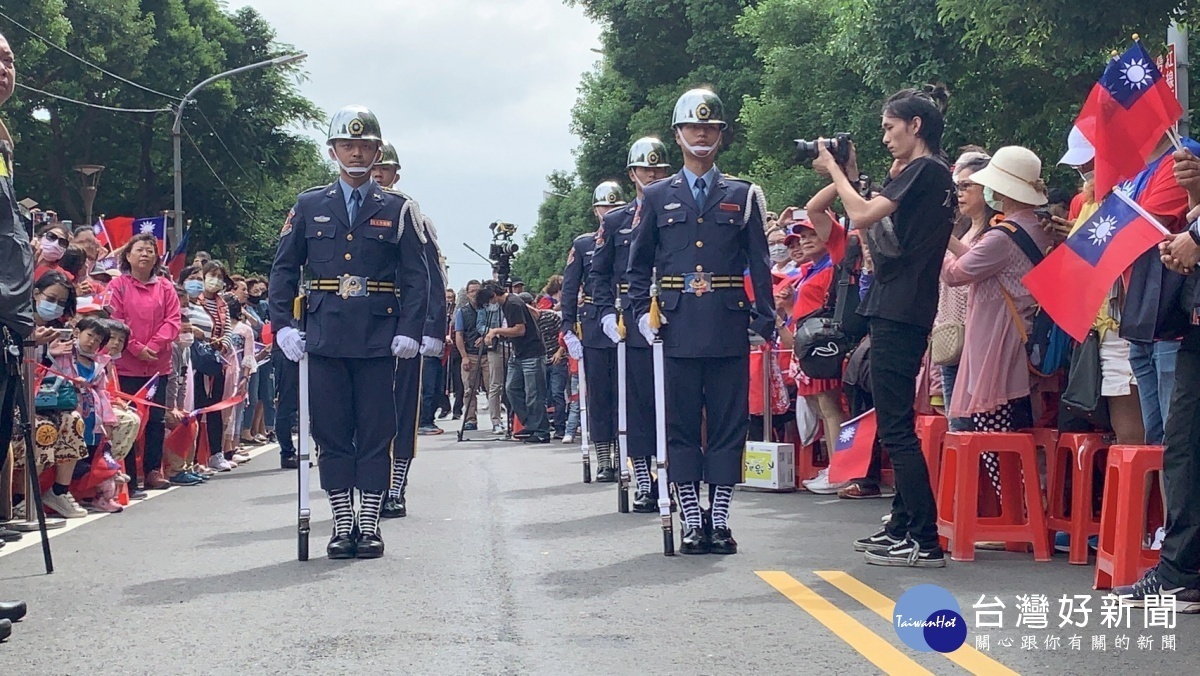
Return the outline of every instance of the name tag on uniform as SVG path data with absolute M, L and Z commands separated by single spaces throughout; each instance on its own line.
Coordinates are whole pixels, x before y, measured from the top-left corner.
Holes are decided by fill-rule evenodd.
M 317 215 L 319 216 L 314 216 L 313 221 L 317 223 L 327 223 L 332 219 L 328 216 L 324 215 Z
M 381 227 L 392 227 L 394 223 L 390 220 L 386 219 L 372 219 L 368 222 L 370 226 Z
M 720 203 L 719 208 L 723 211 L 736 212 L 740 212 L 741 208 L 739 204 L 733 203 Z
M 671 203 L 664 206 L 664 210 L 675 210 L 681 208 L 682 204 L 680 203 Z

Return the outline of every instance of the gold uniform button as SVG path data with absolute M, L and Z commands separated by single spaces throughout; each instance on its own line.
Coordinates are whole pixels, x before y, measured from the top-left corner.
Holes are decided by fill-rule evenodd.
M 701 248 L 705 245 L 704 244 L 703 241 L 697 241 L 696 243 L 696 247 Z
M 344 256 L 345 260 L 349 261 L 350 260 L 352 259 L 352 255 L 350 253 L 346 253 Z
M 351 241 L 354 239 L 353 234 L 347 234 L 346 239 L 348 240 L 346 241 Z
M 697 223 L 701 223 L 701 225 L 704 221 L 705 220 L 701 217 L 699 218 L 697 218 Z
M 702 272 L 703 271 L 703 267 L 701 265 L 697 265 L 696 267 L 696 271 L 698 272 Z
M 740 306 L 738 307 L 744 307 L 745 303 L 743 301 L 739 301 L 738 305 Z

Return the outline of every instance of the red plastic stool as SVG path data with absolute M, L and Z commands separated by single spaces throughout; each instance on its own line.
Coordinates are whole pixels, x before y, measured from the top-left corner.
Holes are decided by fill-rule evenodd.
M 117 501 L 121 506 L 126 506 L 130 504 L 128 485 L 125 483 L 120 483 L 117 494 Z
M 1057 444 L 1047 447 L 1047 493 L 1048 497 L 1047 522 L 1051 543 L 1057 531 L 1066 531 L 1070 537 L 1069 564 L 1084 565 L 1088 563 L 1088 537 L 1100 533 L 1100 518 L 1094 512 L 1092 491 L 1097 458 L 1108 450 L 1109 445 L 1102 434 L 1069 433 L 1060 436 Z M 1071 479 L 1070 498 L 1067 497 L 1067 477 Z
M 917 417 L 916 424 L 916 431 L 927 466 L 932 490 L 936 493 L 938 484 L 941 465 L 942 446 L 945 436 L 948 432 L 948 418 L 938 415 L 922 415 Z
M 1036 449 L 1031 435 L 1022 433 L 971 433 L 951 432 L 946 434 L 943 447 L 942 468 L 938 489 L 938 535 L 949 540 L 952 559 L 956 561 L 973 561 L 975 557 L 975 544 L 980 541 L 1004 541 L 1011 550 L 1021 551 L 1025 543 L 1032 544 L 1036 561 L 1051 561 L 1051 549 L 1046 537 L 1046 523 L 1040 488 L 1033 478 L 1036 474 Z M 986 452 L 998 453 L 1000 463 L 1001 508 L 999 516 L 987 517 L 978 516 L 981 484 L 988 479 L 980 471 L 982 456 Z
M 1163 471 L 1163 448 L 1159 446 L 1129 446 L 1113 445 L 1108 451 L 1094 583 L 1094 589 L 1106 589 L 1134 583 L 1147 570 L 1156 565 L 1159 559 L 1159 552 L 1143 548 L 1143 534 L 1161 524 L 1161 499 L 1157 481 L 1152 482 L 1149 496 L 1144 481 L 1149 474 Z M 1149 515 L 1142 510 L 1149 497 Z

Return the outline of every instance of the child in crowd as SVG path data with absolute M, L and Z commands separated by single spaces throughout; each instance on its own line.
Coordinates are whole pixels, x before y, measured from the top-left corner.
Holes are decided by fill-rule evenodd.
M 194 485 L 205 482 L 216 471 L 195 463 L 196 445 L 195 428 L 190 435 L 187 431 L 176 432 L 177 428 L 184 423 L 188 414 L 193 409 L 191 360 L 191 347 L 195 340 L 192 324 L 188 314 L 181 316 L 181 326 L 179 336 L 172 346 L 172 368 L 166 383 L 166 408 L 165 421 L 169 432 L 168 443 L 165 449 L 164 458 L 170 483 L 177 485 Z M 179 287 L 180 303 L 186 303 L 186 291 Z M 185 435 L 182 439 L 177 435 Z
M 246 403 L 246 398 L 250 377 L 258 369 L 254 351 L 254 334 L 252 326 L 247 320 L 242 303 L 235 298 L 231 297 L 226 300 L 233 324 L 232 339 L 237 381 L 232 395 L 242 398 L 240 403 L 228 410 L 225 439 L 225 450 L 234 454 L 230 459 L 235 463 L 241 464 L 249 461 L 249 456 L 241 453 L 239 447 Z
M 130 334 L 130 328 L 125 323 L 118 320 L 108 319 L 107 323 L 110 333 L 107 349 L 110 360 L 106 369 L 111 402 L 117 421 L 111 436 L 108 450 L 113 460 L 122 463 L 135 444 L 141 425 L 141 417 L 134 407 L 125 399 L 114 394 L 120 391 L 114 362 L 121 358 Z M 128 481 L 128 476 L 122 473 L 118 476 L 118 481 Z

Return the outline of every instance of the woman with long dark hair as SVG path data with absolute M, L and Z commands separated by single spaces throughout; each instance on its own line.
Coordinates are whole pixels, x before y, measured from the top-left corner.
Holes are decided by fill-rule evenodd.
M 895 160 L 881 194 L 870 199 L 863 198 L 854 182 L 859 174 L 852 145 L 844 168 L 822 142 L 813 169 L 830 176 L 854 228 L 864 231 L 874 265 L 874 279 L 858 311 L 869 319 L 871 340 L 871 383 L 876 405 L 877 435 L 894 468 L 896 495 L 888 524 L 876 534 L 856 541 L 855 551 L 864 551 L 867 563 L 890 566 L 943 567 L 946 561 L 936 533 L 936 506 L 925 461 L 915 431 L 914 405 L 917 379 L 937 308 L 939 274 L 954 224 L 956 196 L 950 169 L 941 147 L 947 94 L 941 86 L 901 90 L 888 99 L 882 111 L 883 142 Z

